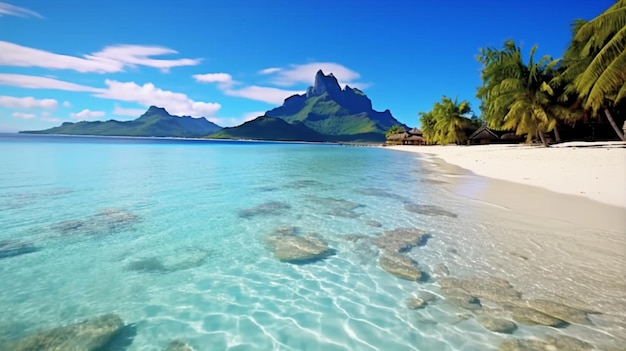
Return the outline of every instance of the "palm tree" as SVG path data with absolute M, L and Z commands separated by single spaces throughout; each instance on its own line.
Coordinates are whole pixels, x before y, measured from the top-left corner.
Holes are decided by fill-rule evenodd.
M 536 63 L 534 57 L 537 45 L 531 49 L 528 65 L 524 64 L 520 48 L 511 40 L 505 42 L 503 50 L 499 50 L 491 48 L 481 49 L 481 55 L 477 58 L 483 65 L 482 73 L 483 85 L 479 87 L 477 95 L 482 101 L 484 107 L 483 116 L 490 128 L 502 130 L 515 130 L 516 135 L 527 135 L 527 142 L 531 141 L 537 134 L 546 147 L 547 143 L 544 133 L 553 130 L 556 126 L 559 119 L 568 121 L 574 118 L 573 111 L 558 103 L 553 88 L 548 84 L 553 78 L 558 61 L 554 61 L 548 56 L 544 56 Z
M 460 144 L 464 143 L 467 138 L 463 130 L 470 126 L 470 120 L 465 116 L 471 112 L 471 108 L 469 102 L 465 101 L 458 102 L 458 97 L 453 100 L 443 95 L 442 101 L 435 103 L 432 112 L 435 122 L 435 129 L 438 134 L 437 138 L 439 143 L 444 144 L 455 143 Z
M 610 108 L 616 105 L 626 97 L 626 0 L 619 0 L 592 21 L 587 22 L 579 20 L 574 23 L 573 30 L 573 38 L 564 57 L 564 77 L 571 80 L 573 88 L 577 94 L 584 109 L 590 111 L 595 117 L 601 109 L 616 133 L 621 140 L 626 141 L 624 136 L 611 115 Z
M 435 117 L 433 116 L 432 112 L 419 112 L 420 118 L 420 123 L 422 130 L 423 136 L 428 144 L 437 144 L 437 135 L 435 127 L 436 123 Z

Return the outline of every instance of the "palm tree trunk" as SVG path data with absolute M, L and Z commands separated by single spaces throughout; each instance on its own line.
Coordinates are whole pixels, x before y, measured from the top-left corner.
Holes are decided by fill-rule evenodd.
M 623 133 L 622 133 L 613 119 L 611 114 L 609 110 L 606 108 L 604 108 L 604 112 L 609 122 L 616 133 L 620 140 L 625 141 L 626 141 L 626 140 Z
M 548 147 L 547 141 L 546 141 L 544 133 L 538 128 L 537 127 L 537 132 L 539 135 L 540 139 L 542 143 L 545 147 Z
M 555 140 L 558 144 L 559 142 L 560 144 L 561 140 L 560 134 L 558 130 L 558 126 L 555 125 L 555 126 L 553 130 L 555 138 Z

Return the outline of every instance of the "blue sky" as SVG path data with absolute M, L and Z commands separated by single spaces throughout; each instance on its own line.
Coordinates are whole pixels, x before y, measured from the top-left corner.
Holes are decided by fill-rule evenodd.
M 475 97 L 476 87 L 480 85 L 480 65 L 475 58 L 480 47 L 500 47 L 505 40 L 514 39 L 527 52 L 537 43 L 539 55 L 561 56 L 570 38 L 570 23 L 576 18 L 591 19 L 614 3 L 607 0 L 531 0 L 512 2 L 446 0 L 429 2 L 402 0 L 378 1 L 305 1 L 181 0 L 177 1 L 117 0 L 99 1 L 55 0 L 14 0 L 0 3 L 0 133 L 48 128 L 66 121 L 124 119 L 135 119 L 151 105 L 165 107 L 171 114 L 203 116 L 222 126 L 237 125 L 281 104 L 285 97 L 306 91 L 318 69 L 334 73 L 341 83 L 360 88 L 370 97 L 376 110 L 389 109 L 398 120 L 410 126 L 417 125 L 418 111 L 428 111 L 443 95 L 468 100 L 477 114 L 479 103 Z

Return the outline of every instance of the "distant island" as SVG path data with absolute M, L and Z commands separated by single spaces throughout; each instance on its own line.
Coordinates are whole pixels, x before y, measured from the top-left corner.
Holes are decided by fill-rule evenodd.
M 19 133 L 40 134 L 92 135 L 101 136 L 122 136 L 145 137 L 181 137 L 185 138 L 204 137 L 223 128 L 209 121 L 205 118 L 194 118 L 187 116 L 179 116 L 171 115 L 163 108 L 151 106 L 143 115 L 136 119 L 131 121 L 118 121 L 114 120 L 104 121 L 83 121 L 75 123 L 69 122 L 65 122 L 61 126 L 39 131 L 22 131 Z
M 22 131 L 19 133 L 118 136 L 155 137 L 202 137 L 220 139 L 240 139 L 263 140 L 327 142 L 384 142 L 385 132 L 393 126 L 409 128 L 394 118 L 388 109 L 382 112 L 373 110 L 371 101 L 361 90 L 347 86 L 343 90 L 333 74 L 326 75 L 320 70 L 315 74 L 314 85 L 308 88 L 306 94 L 292 96 L 284 100 L 283 105 L 268 111 L 264 115 L 235 127 L 223 128 L 209 121 L 205 117 L 197 118 L 170 115 L 164 108 L 152 106 L 140 117 L 132 121 L 96 121 L 66 122 L 59 126 L 39 131 Z
M 363 92 L 358 89 L 347 86 L 342 90 L 334 74 L 325 75 L 321 69 L 316 74 L 313 86 L 308 87 L 306 94 L 292 96 L 284 100 L 283 105 L 266 112 L 265 115 L 239 126 L 231 128 L 226 128 L 209 136 L 213 138 L 235 138 L 277 140 L 327 141 L 333 142 L 340 141 L 384 142 L 385 138 L 385 132 L 393 126 L 397 125 L 408 129 L 408 127 L 396 120 L 388 110 L 381 112 L 373 110 L 371 101 Z M 276 128 L 281 130 L 278 136 Z

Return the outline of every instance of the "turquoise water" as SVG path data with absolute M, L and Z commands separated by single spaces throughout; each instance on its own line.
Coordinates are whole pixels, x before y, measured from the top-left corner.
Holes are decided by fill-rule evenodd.
M 396 278 L 377 266 L 378 249 L 362 241 L 349 240 L 353 235 L 377 236 L 385 230 L 403 227 L 423 228 L 430 235 L 427 243 L 408 252 L 433 279 L 436 265 L 446 264 L 456 275 L 474 271 L 488 245 L 477 243 L 469 235 L 487 230 L 476 218 L 481 204 L 469 204 L 440 187 L 439 176 L 413 155 L 376 148 L 304 144 L 147 139 L 0 135 L 0 239 L 23 243 L 22 251 L 0 259 L 0 337 L 13 338 L 40 330 L 107 313 L 118 313 L 130 327 L 132 339 L 121 350 L 159 350 L 173 339 L 184 340 L 198 350 L 495 350 L 508 336 L 487 331 L 464 311 L 441 301 L 418 311 L 406 308 L 405 300 L 423 290 L 441 296 L 435 279 L 413 282 Z M 276 259 L 264 244 L 264 237 L 286 226 L 320 236 L 335 251 L 332 257 L 304 264 L 283 263 Z M 437 205 L 459 217 L 419 215 L 403 209 L 406 203 Z M 270 212 L 241 217 L 241 212 L 269 204 L 282 204 Z M 541 328 L 520 326 L 513 336 L 522 337 L 542 334 Z M 335 208 L 344 201 L 357 204 L 347 211 Z

